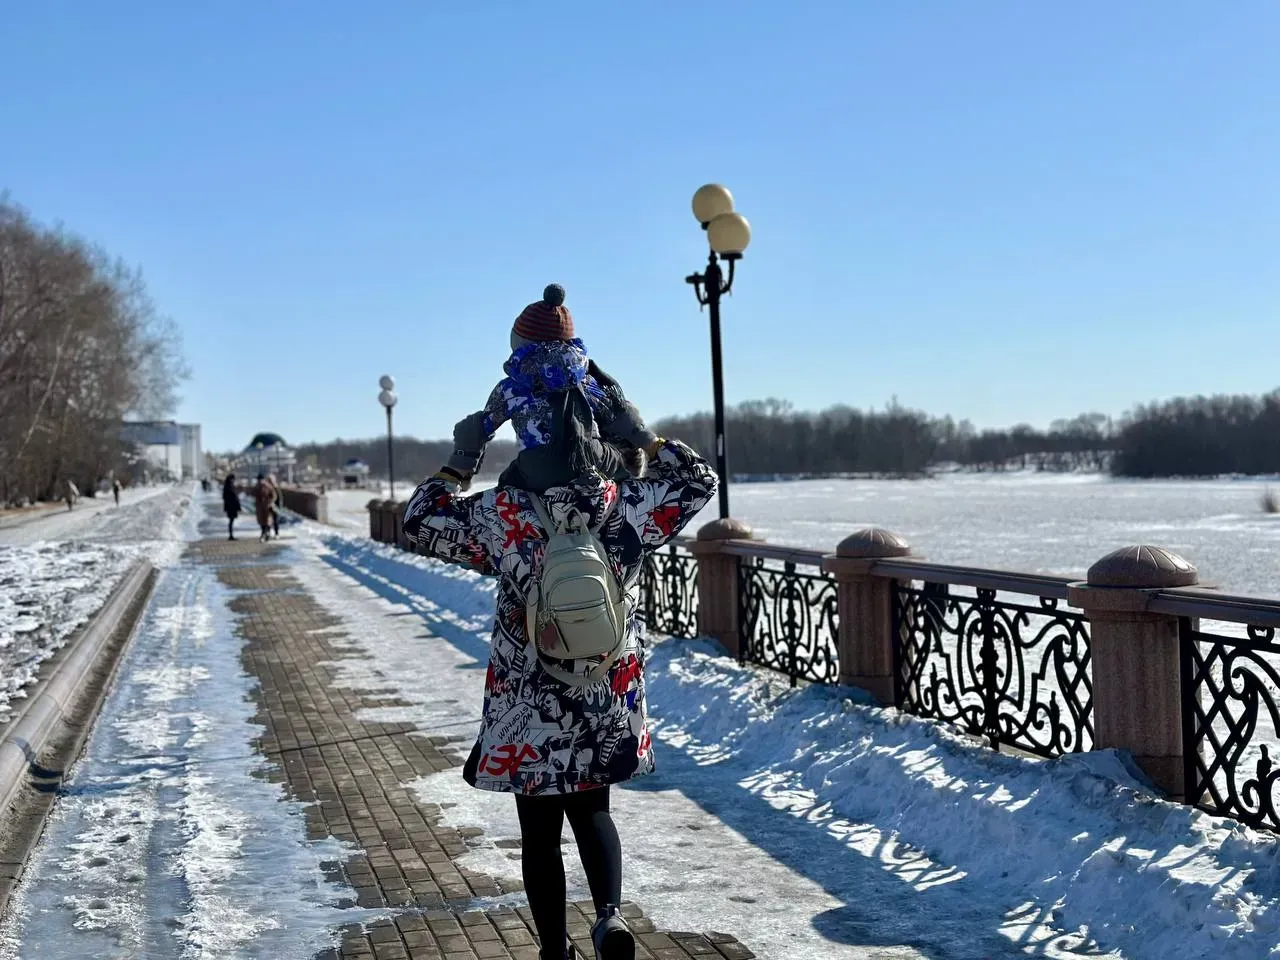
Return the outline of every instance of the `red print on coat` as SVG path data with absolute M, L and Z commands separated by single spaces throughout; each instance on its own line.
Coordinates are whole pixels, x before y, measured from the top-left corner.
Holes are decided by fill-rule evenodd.
M 496 511 L 504 526 L 504 541 L 502 546 L 504 550 L 514 546 L 518 549 L 528 540 L 538 538 L 538 531 L 532 524 L 521 520 L 522 508 L 518 502 L 512 500 L 504 490 L 498 494 L 495 500 Z
M 615 667 L 611 680 L 611 691 L 616 696 L 624 696 L 640 675 L 641 669 L 638 658 L 634 655 L 629 655 L 625 661 L 621 662 Z
M 677 524 L 681 517 L 681 508 L 677 505 L 669 505 L 655 508 L 651 513 L 652 521 L 664 537 L 670 537 L 675 533 Z
M 480 770 L 490 775 L 498 777 L 514 775 L 525 760 L 534 759 L 539 755 L 531 745 L 527 744 L 505 744 L 496 748 L 493 754 L 486 754 L 482 759 L 479 765 Z

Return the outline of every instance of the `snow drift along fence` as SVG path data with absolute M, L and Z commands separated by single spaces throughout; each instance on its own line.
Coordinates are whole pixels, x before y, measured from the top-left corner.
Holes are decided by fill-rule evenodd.
M 742 662 L 777 670 L 792 680 L 863 687 L 883 704 L 952 725 L 997 747 L 1047 757 L 1108 747 L 1126 750 L 1155 785 L 1171 797 L 1259 826 L 1280 830 L 1280 739 L 1280 601 L 1225 596 L 1198 587 L 1195 567 L 1176 555 L 1155 547 L 1131 547 L 1108 554 L 1091 567 L 1086 580 L 930 563 L 914 556 L 902 538 L 874 527 L 845 539 L 833 554 L 754 541 L 730 520 L 704 526 L 697 539 L 680 538 L 648 559 L 641 581 L 643 618 L 655 633 L 713 637 Z M 373 538 L 406 546 L 398 520 L 403 504 L 370 503 Z

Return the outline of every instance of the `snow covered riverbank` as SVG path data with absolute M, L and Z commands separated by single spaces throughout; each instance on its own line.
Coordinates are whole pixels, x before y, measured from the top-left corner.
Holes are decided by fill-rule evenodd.
M 739 667 L 703 642 L 655 642 L 648 671 L 660 771 L 621 790 L 616 803 L 627 861 L 627 895 L 644 903 L 658 923 L 677 929 L 729 929 L 765 958 L 855 958 L 872 946 L 914 947 L 922 955 L 973 959 L 1021 955 L 1244 960 L 1280 955 L 1280 850 L 1276 838 L 1149 795 L 1114 752 L 1045 762 L 995 754 L 935 725 L 854 700 L 848 690 L 814 687 L 792 692 L 770 675 Z M 493 584 L 386 547 L 330 536 L 321 551 L 330 564 L 382 597 L 363 599 L 317 580 L 340 614 L 365 623 L 361 641 L 379 660 L 345 661 L 351 685 L 385 691 L 413 705 L 377 708 L 379 720 L 410 720 L 426 731 L 461 736 L 460 749 L 469 748 L 482 693 Z M 518 876 L 520 866 L 501 842 L 519 835 L 511 803 L 470 789 L 450 770 L 417 783 L 422 798 L 446 805 L 449 823 L 482 828 L 467 864 L 494 876 Z M 375 614 L 389 602 L 416 613 L 436 637 L 424 639 L 411 618 Z

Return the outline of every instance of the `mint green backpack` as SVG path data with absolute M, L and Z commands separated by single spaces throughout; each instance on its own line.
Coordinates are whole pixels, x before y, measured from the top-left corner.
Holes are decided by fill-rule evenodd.
M 546 671 L 569 686 L 586 687 L 603 679 L 618 661 L 626 645 L 626 583 L 619 582 L 610 565 L 605 548 L 580 511 L 571 509 L 561 524 L 553 522 L 541 497 L 530 493 L 533 506 L 549 539 L 527 600 L 526 627 Z M 596 661 L 585 674 L 573 673 L 545 659 Z

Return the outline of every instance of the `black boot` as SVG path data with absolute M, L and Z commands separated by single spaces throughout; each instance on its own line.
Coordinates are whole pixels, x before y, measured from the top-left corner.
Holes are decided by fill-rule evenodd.
M 597 920 L 591 931 L 592 940 L 598 960 L 635 960 L 635 940 L 617 905 L 608 905 L 597 912 Z

